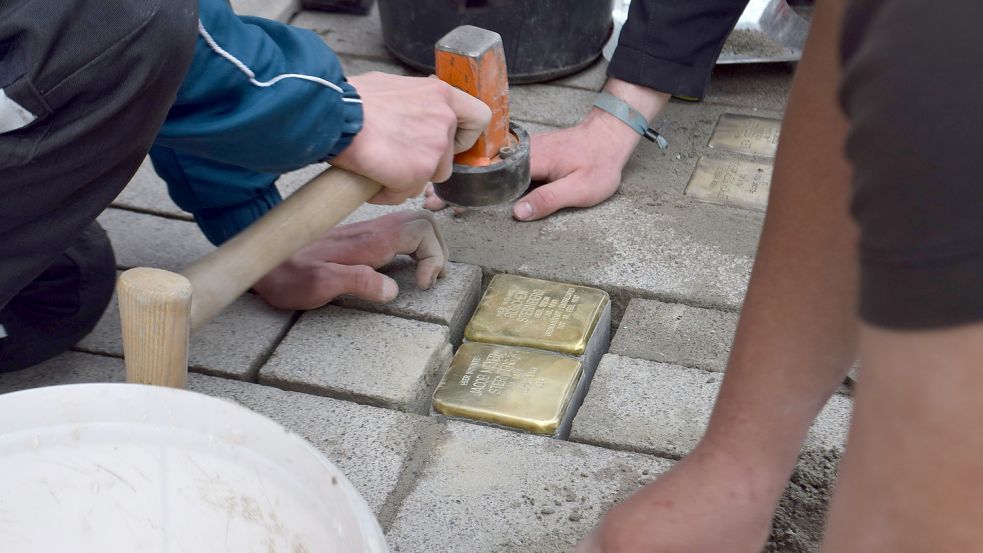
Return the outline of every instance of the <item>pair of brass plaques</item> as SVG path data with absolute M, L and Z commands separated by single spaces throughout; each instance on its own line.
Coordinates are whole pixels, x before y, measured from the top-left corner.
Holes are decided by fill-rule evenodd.
M 771 160 L 757 160 L 720 156 L 704 156 L 699 159 L 695 170 L 686 189 L 685 194 L 705 202 L 735 206 L 762 211 L 766 210 L 772 174 Z M 776 119 L 726 113 L 721 116 L 709 142 L 709 147 L 717 151 L 761 158 L 773 158 L 777 150 L 781 121 Z
M 554 435 L 562 423 L 583 376 L 584 368 L 579 356 L 583 354 L 601 316 L 610 303 L 607 293 L 596 289 L 510 275 L 497 275 L 492 280 L 465 331 L 466 343 L 459 349 L 434 393 L 433 404 L 435 410 L 447 416 L 464 418 L 545 435 Z

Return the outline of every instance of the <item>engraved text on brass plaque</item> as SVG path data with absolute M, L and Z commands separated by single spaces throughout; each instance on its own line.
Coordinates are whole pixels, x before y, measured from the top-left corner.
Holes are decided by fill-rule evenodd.
M 775 156 L 780 132 L 781 120 L 775 119 L 729 113 L 721 115 L 709 142 L 711 148 L 752 155 L 771 157 Z
M 493 278 L 466 329 L 465 338 L 470 341 L 536 348 L 577 356 L 583 354 L 599 318 L 610 301 L 607 293 L 597 289 L 511 275 L 499 274 Z
M 436 411 L 448 416 L 464 418 L 515 428 L 539 434 L 553 435 L 560 426 L 582 374 L 581 364 L 577 359 L 552 353 L 512 347 L 477 343 L 466 343 L 461 346 L 434 393 L 433 406 Z
M 746 160 L 721 159 L 710 157 L 701 157 L 687 186 L 685 194 L 701 201 L 725 205 L 730 205 L 763 211 L 766 210 L 772 174 L 772 165 Z

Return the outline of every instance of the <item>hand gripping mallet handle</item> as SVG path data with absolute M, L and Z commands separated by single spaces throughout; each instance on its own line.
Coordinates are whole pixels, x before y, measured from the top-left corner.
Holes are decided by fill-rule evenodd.
M 338 168 L 331 168 L 313 179 L 279 205 L 232 239 L 180 273 L 148 268 L 132 268 L 120 276 L 117 289 L 122 327 L 124 355 L 128 382 L 160 385 L 181 388 L 186 386 L 190 331 L 201 328 L 270 271 L 299 250 L 336 225 L 382 189 L 381 185 L 369 179 Z

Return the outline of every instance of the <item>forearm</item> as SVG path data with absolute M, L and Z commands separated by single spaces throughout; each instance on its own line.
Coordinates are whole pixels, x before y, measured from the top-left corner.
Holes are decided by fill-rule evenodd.
M 810 424 L 843 379 L 855 356 L 857 328 L 856 312 L 857 272 L 855 256 L 857 234 L 849 214 L 850 169 L 843 153 L 847 124 L 835 100 L 839 71 L 837 47 L 842 4 L 838 1 L 821 3 L 813 22 L 813 31 L 792 89 L 776 161 L 770 200 L 757 257 L 724 382 L 704 441 L 751 460 L 771 474 L 790 473 Z
M 592 132 L 617 157 L 618 167 L 624 167 L 642 136 L 622 121 L 607 112 L 595 107 L 589 112 L 582 124 Z M 669 94 L 610 77 L 604 86 L 603 90 L 622 100 L 644 116 L 650 123 L 661 111 L 669 101 Z

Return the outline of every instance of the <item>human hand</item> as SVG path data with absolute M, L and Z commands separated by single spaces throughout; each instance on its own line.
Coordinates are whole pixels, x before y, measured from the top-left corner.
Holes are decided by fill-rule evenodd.
M 363 126 L 350 145 L 330 162 L 334 165 L 371 178 L 384 186 L 384 190 L 371 199 L 370 203 L 397 205 L 420 193 L 428 182 L 442 182 L 450 178 L 454 154 L 469 149 L 490 121 L 491 111 L 483 102 L 435 78 L 408 77 L 372 72 L 349 78 L 349 82 L 356 88 L 363 101 Z
M 392 261 L 397 254 L 408 254 L 417 260 L 417 287 L 429 290 L 443 273 L 448 256 L 448 250 L 432 214 L 426 211 L 416 210 L 393 213 L 375 219 L 337 227 L 329 231 L 263 277 L 253 288 L 269 303 L 276 308 L 299 310 L 313 309 L 322 306 L 343 294 L 351 294 L 368 301 L 385 302 L 393 300 L 399 291 L 396 281 L 374 270 Z
M 516 219 L 527 221 L 543 218 L 564 207 L 590 207 L 602 202 L 615 193 L 620 185 L 622 169 L 640 137 L 630 128 L 608 114 L 595 109 L 584 121 L 572 128 L 536 135 L 531 138 L 530 171 L 532 179 L 547 182 L 518 201 L 513 207 L 513 215 Z M 448 207 L 446 203 L 436 195 L 431 185 L 426 187 L 423 207 L 435 211 Z M 464 210 L 456 207 L 456 213 Z
M 622 170 L 642 136 L 618 119 L 595 107 L 580 124 L 571 128 L 533 136 L 531 140 L 531 176 L 534 181 L 546 181 L 513 205 L 513 216 L 522 222 L 541 219 L 565 207 L 590 207 L 601 203 L 616 192 L 621 182 Z M 669 100 L 669 94 L 616 79 L 611 77 L 604 86 L 605 91 L 625 101 L 650 120 L 660 112 Z M 433 210 L 443 209 L 447 204 L 437 197 L 430 186 L 425 193 L 424 207 Z
M 543 218 L 564 207 L 591 207 L 613 195 L 620 185 L 622 169 L 638 141 L 639 135 L 612 116 L 595 109 L 584 121 L 572 128 L 531 136 L 530 171 L 533 180 L 547 182 L 518 201 L 513 207 L 513 214 L 516 219 L 527 221 Z M 424 208 L 436 211 L 447 207 L 447 203 L 437 196 L 431 184 L 424 191 Z M 455 208 L 455 213 L 462 212 L 463 208 Z
M 609 511 L 595 530 L 578 545 L 573 553 L 687 553 L 697 551 L 701 553 L 757 553 L 762 550 L 769 534 L 772 515 L 779 495 L 784 488 L 785 474 L 764 475 L 756 464 L 743 461 L 718 449 L 700 446 L 664 474 Z

